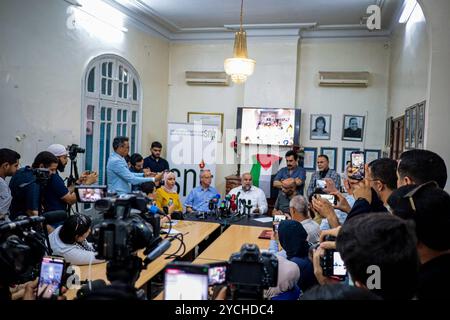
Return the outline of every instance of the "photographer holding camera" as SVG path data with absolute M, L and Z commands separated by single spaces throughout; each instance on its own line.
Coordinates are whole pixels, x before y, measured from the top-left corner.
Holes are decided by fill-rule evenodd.
M 6 183 L 5 179 L 9 176 L 13 176 L 17 172 L 19 164 L 20 155 L 16 152 L 10 149 L 2 148 L 4 149 L 0 149 L 0 221 L 8 219 L 9 213 L 9 208 L 11 204 L 12 198 L 11 192 L 9 187 Z
M 62 178 L 56 171 L 51 177 L 47 185 L 44 189 L 44 212 L 59 210 L 67 210 L 68 206 L 76 203 L 77 201 L 76 195 L 73 191 L 72 186 L 66 187 Z M 52 153 L 58 160 L 58 166 L 57 168 L 59 172 L 63 172 L 68 162 L 68 157 L 69 153 L 63 145 L 57 144 L 53 144 L 48 147 L 47 151 Z M 93 172 L 93 173 L 84 172 L 81 176 L 75 183 L 78 184 L 94 184 L 97 180 L 97 173 Z
M 37 216 L 39 212 L 40 202 L 40 188 L 41 188 L 39 176 L 39 170 L 43 169 L 42 175 L 48 175 L 48 177 L 57 172 L 58 160 L 51 152 L 43 151 L 36 156 L 31 167 L 26 166 L 18 170 L 11 180 L 9 185 L 13 199 L 12 200 L 10 210 L 10 219 L 13 220 L 21 215 L 32 216 Z

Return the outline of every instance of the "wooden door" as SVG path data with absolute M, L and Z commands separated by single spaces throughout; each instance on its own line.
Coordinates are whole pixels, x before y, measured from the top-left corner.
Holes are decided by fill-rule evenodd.
M 391 152 L 390 157 L 395 160 L 399 159 L 399 158 L 401 154 L 404 150 L 404 116 L 401 116 L 401 117 L 394 119 L 392 124 L 393 130 L 392 135 L 393 133 L 393 137 L 391 141 L 391 149 L 390 147 Z

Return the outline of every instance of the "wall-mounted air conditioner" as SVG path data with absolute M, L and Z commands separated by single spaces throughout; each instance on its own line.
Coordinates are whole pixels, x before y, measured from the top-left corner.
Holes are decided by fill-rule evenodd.
M 228 75 L 224 72 L 219 72 L 197 71 L 185 71 L 185 80 L 188 85 L 201 85 L 224 86 L 229 86 L 229 79 Z
M 327 72 L 319 71 L 319 86 L 344 87 L 368 87 L 370 72 Z

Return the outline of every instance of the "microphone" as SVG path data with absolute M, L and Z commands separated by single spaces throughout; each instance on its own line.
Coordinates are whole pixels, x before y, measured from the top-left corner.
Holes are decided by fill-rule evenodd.
M 169 240 L 163 240 L 147 255 L 145 259 L 147 264 L 153 261 L 163 254 L 166 251 L 170 248 L 170 242 L 174 240 L 176 238 L 172 238 Z
M 43 213 L 42 216 L 43 217 L 45 218 L 45 222 L 50 225 L 55 224 L 62 222 L 63 222 L 68 218 L 68 214 L 66 211 L 62 210 L 57 210 L 55 211 L 51 211 Z
M 11 230 L 15 230 L 17 228 L 24 226 L 28 226 L 32 224 L 43 222 L 45 221 L 45 218 L 41 216 L 33 216 L 31 217 L 25 218 L 25 219 L 8 223 L 5 223 L 0 226 L 0 232 Z
M 230 208 L 232 211 L 236 211 L 237 209 L 236 198 L 237 200 L 236 194 L 233 194 L 230 201 Z
M 155 205 L 153 205 L 149 208 L 148 212 L 153 214 L 153 215 L 157 214 L 162 215 L 167 215 L 162 211 Z

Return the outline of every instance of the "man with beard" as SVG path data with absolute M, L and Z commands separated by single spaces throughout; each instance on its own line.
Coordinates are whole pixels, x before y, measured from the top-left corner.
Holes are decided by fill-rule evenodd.
M 244 199 L 247 206 L 251 205 L 250 212 L 252 214 L 264 214 L 267 212 L 268 206 L 265 194 L 263 190 L 257 187 L 252 184 L 252 177 L 250 173 L 244 173 L 241 177 L 241 181 L 242 185 L 232 189 L 229 193 L 231 196 L 235 195 L 238 200 L 238 205 L 243 211 L 242 205 Z
M 63 179 L 57 172 L 52 175 L 43 193 L 43 200 L 44 212 L 59 210 L 67 210 L 67 205 L 71 205 L 77 202 L 75 191 L 73 193 L 73 186 L 66 187 Z M 60 144 L 53 144 L 48 147 L 47 151 L 56 156 L 58 160 L 58 164 L 57 171 L 63 172 L 68 162 L 68 152 L 64 146 Z M 97 180 L 97 173 L 95 172 L 89 173 L 84 171 L 76 183 L 77 184 L 94 184 Z
M 296 186 L 296 190 L 298 194 L 303 195 L 304 189 L 304 183 L 306 180 L 306 170 L 298 165 L 298 154 L 292 150 L 289 150 L 285 155 L 286 163 L 286 167 L 280 169 L 276 175 L 273 182 L 273 187 L 278 189 L 282 189 L 282 181 L 291 177 L 294 181 Z M 289 204 L 287 204 L 287 209 L 289 212 Z

